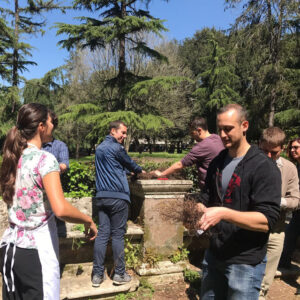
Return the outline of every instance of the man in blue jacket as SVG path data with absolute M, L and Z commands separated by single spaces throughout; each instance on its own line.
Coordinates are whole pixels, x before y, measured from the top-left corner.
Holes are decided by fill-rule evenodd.
M 127 135 L 127 127 L 122 121 L 114 121 L 109 124 L 109 134 L 101 144 L 96 149 L 95 159 L 96 175 L 96 205 L 98 209 L 99 223 L 99 228 L 98 235 L 95 241 L 92 283 L 93 287 L 99 287 L 104 279 L 104 262 L 107 244 L 111 235 L 113 255 L 115 267 L 115 273 L 113 279 L 114 283 L 120 285 L 128 282 L 132 279 L 125 271 L 124 248 L 124 236 L 126 232 L 126 227 L 128 215 L 128 206 L 130 202 L 130 193 L 126 173 L 128 172 L 139 173 L 143 172 L 141 167 L 134 162 L 128 155 L 122 144 Z

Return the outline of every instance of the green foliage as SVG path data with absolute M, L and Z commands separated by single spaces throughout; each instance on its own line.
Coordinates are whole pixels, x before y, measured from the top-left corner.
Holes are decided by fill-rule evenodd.
M 11 39 L 11 44 L 10 51 L 7 55 L 7 59 L 6 63 L 10 66 L 12 72 L 10 78 L 9 78 L 13 86 L 17 86 L 20 81 L 20 73 L 21 73 L 27 70 L 27 66 L 36 64 L 36 63 L 27 59 L 31 54 L 32 46 L 21 41 L 24 35 L 28 35 L 43 34 L 44 32 L 42 28 L 45 26 L 46 20 L 43 13 L 56 9 L 62 9 L 56 0 L 36 0 L 24 1 L 16 0 L 14 1 L 10 1 L 12 5 L 8 5 L 7 8 L 0 9 L 0 12 L 12 22 L 14 28 L 12 29 L 14 33 Z M 14 106 L 17 103 L 13 103 Z
M 73 251 L 76 250 L 80 249 L 85 243 L 86 245 L 86 241 L 85 241 L 80 238 L 73 238 L 72 241 L 72 249 Z
M 184 280 L 189 283 L 194 287 L 200 287 L 201 283 L 201 277 L 198 271 L 193 270 L 189 269 L 185 268 L 187 269 L 184 269 Z
M 152 285 L 144 278 L 141 278 L 140 281 L 140 286 L 139 286 L 137 291 L 136 292 L 122 293 L 117 295 L 114 299 L 117 300 L 133 300 L 152 299 L 153 294 L 155 290 L 154 289 Z
M 12 126 L 14 126 L 16 118 L 16 111 L 13 111 L 13 103 L 15 103 L 16 108 L 20 107 L 20 101 L 19 90 L 17 87 L 3 88 L 0 87 L 0 140 L 5 138 L 6 135 L 9 130 Z
M 142 252 L 141 245 L 139 244 L 131 244 L 131 243 L 128 238 L 125 238 L 125 245 L 124 249 L 125 257 L 125 261 L 126 267 L 130 268 L 134 268 L 138 267 L 141 263 L 142 257 Z
M 299 20 L 296 21 L 299 14 L 296 8 L 300 4 L 295 0 L 288 1 L 278 0 L 249 1 L 244 1 L 240 14 L 231 30 L 233 36 L 235 36 L 237 49 L 236 53 L 237 63 L 237 71 L 240 75 L 243 85 L 243 89 L 245 101 L 250 109 L 255 122 L 254 126 L 258 125 L 262 127 L 274 126 L 274 117 L 276 112 L 287 109 L 290 104 L 295 108 L 299 105 L 295 99 L 297 92 L 293 80 L 290 80 L 288 73 L 293 69 L 299 69 L 299 64 L 297 65 L 292 57 L 299 57 L 299 52 L 294 50 L 299 47 L 292 46 L 293 41 L 298 39 L 298 33 Z M 235 7 L 236 3 L 243 2 L 239 0 L 225 0 L 229 7 Z M 289 44 L 289 50 L 285 49 L 287 44 Z M 287 42 L 286 39 L 290 40 L 291 42 Z
M 85 164 L 77 162 L 71 162 L 67 173 L 63 175 L 62 179 L 62 183 L 63 189 L 66 194 L 66 196 L 71 197 L 77 198 L 89 196 L 93 196 L 95 193 L 95 169 L 94 164 Z
M 75 160 L 71 159 L 69 169 L 67 173 L 63 174 L 62 179 L 62 184 L 64 192 L 67 197 L 72 197 L 76 198 L 94 196 L 95 192 L 95 175 L 94 156 L 89 156 L 83 158 L 79 160 Z M 142 166 L 143 169 L 148 172 L 158 169 L 166 169 L 173 163 L 179 159 L 184 155 L 180 154 L 155 153 L 152 154 L 153 157 L 171 158 L 173 157 L 173 161 L 156 162 L 148 161 L 139 161 L 144 155 L 139 156 L 139 154 L 136 154 L 137 159 L 137 163 Z M 193 180 L 195 188 L 196 190 L 198 186 L 197 174 L 197 170 L 193 167 L 183 169 L 183 175 L 185 179 Z M 146 158 L 150 156 L 145 154 Z
M 177 249 L 174 254 L 172 254 L 169 258 L 172 263 L 178 263 L 176 262 L 187 260 L 188 258 L 189 251 L 183 246 L 179 246 L 181 247 L 178 247 L 178 251 Z
M 132 295 L 122 293 L 115 296 L 117 297 L 113 298 L 116 300 L 123 300 L 132 299 L 131 296 Z
M 6 20 L 2 19 L 0 15 L 0 33 L 1 31 L 0 38 L 0 78 L 7 80 L 9 80 L 10 76 L 10 67 L 9 69 L 11 56 L 9 52 L 10 49 L 13 45 L 13 32 L 11 28 L 7 24 Z
M 207 56 L 202 57 L 199 59 L 208 61 L 210 65 L 201 73 L 197 75 L 201 83 L 199 88 L 195 90 L 194 94 L 198 99 L 200 105 L 205 105 L 206 109 L 210 113 L 208 121 L 214 131 L 215 131 L 215 122 L 217 109 L 231 102 L 239 102 L 240 96 L 238 92 L 239 84 L 239 77 L 234 73 L 235 71 L 231 61 L 230 62 L 231 55 L 230 51 L 226 49 L 229 45 L 226 45 L 226 48 L 221 46 L 212 31 L 211 34 L 207 41 L 208 44 L 211 48 L 211 53 Z
M 194 81 L 190 79 L 185 77 L 175 76 L 158 76 L 151 79 L 141 81 L 135 84 L 130 91 L 129 96 L 131 98 L 137 97 L 140 98 L 146 96 L 151 96 L 149 95 L 156 97 L 163 91 L 168 91 L 172 90 L 175 86 L 180 84 L 183 82 L 187 81 L 193 84 L 195 82 Z
M 159 163 L 148 161 L 143 162 L 139 163 L 142 168 L 147 172 L 153 171 L 159 169 L 165 169 L 171 166 L 173 162 L 165 162 Z
M 185 150 L 184 149 L 183 153 L 177 153 L 159 152 L 152 152 L 154 153 L 144 152 L 140 153 L 136 152 L 131 152 L 128 154 L 132 157 L 137 158 L 145 158 L 143 157 L 152 158 L 163 158 L 170 159 L 179 160 L 185 156 L 188 152 Z
M 107 112 L 95 113 L 92 115 L 86 112 L 85 113 L 81 111 L 79 120 L 83 120 L 87 123 L 92 125 L 92 129 L 88 136 L 89 138 L 93 138 L 98 137 L 98 143 L 108 134 L 107 130 L 110 122 L 117 120 L 121 120 L 131 129 L 156 132 L 164 128 L 173 126 L 173 123 L 167 119 L 159 116 L 155 116 L 150 114 L 141 116 L 133 111 L 125 111 Z M 66 114 L 62 116 L 65 118 Z M 88 103 L 84 105 L 89 105 Z
M 156 116 L 151 114 L 146 114 L 148 115 L 142 115 L 142 119 L 144 127 L 144 131 L 151 131 L 156 133 L 162 130 L 162 128 L 173 127 L 174 127 L 174 123 L 171 121 L 165 118 L 160 116 Z
M 187 167 L 182 170 L 183 175 L 186 180 L 190 180 L 193 181 L 193 185 L 192 192 L 200 191 L 199 190 L 199 186 L 198 171 L 195 166 L 191 166 L 193 167 Z
M 114 56 L 117 52 L 118 60 L 118 74 L 107 82 L 107 85 L 118 87 L 118 101 L 113 102 L 115 105 L 111 111 L 122 110 L 129 110 L 126 103 L 126 94 L 132 83 L 139 80 L 138 76 L 126 69 L 126 63 L 128 48 L 127 44 L 130 45 L 130 51 L 135 52 L 145 57 L 153 58 L 166 61 L 167 59 L 157 51 L 149 47 L 144 40 L 141 40 L 137 37 L 139 33 L 153 33 L 160 36 L 160 32 L 166 30 L 162 20 L 152 17 L 149 12 L 140 8 L 138 4 L 144 5 L 143 1 L 134 0 L 130 1 L 100 0 L 89 1 L 83 0 L 78 0 L 74 2 L 74 9 L 86 8 L 92 12 L 98 12 L 99 9 L 103 10 L 98 19 L 90 17 L 81 17 L 80 19 L 83 23 L 76 25 L 57 23 L 56 27 L 58 28 L 57 35 L 64 34 L 68 36 L 68 38 L 59 42 L 61 46 L 69 50 L 75 47 L 87 48 L 93 51 L 106 48 L 108 45 L 114 49 Z
M 275 120 L 279 123 L 283 125 L 288 125 L 297 124 L 298 122 L 298 126 L 300 124 L 299 119 L 300 121 L 300 109 L 289 109 L 277 113 L 275 116 Z
M 33 102 L 37 102 L 45 105 L 51 109 L 54 110 L 59 98 L 60 94 L 63 93 L 64 77 L 64 67 L 58 67 L 47 72 L 42 78 L 38 79 L 25 80 L 25 85 L 23 91 L 24 104 Z
M 156 253 L 150 249 L 146 249 L 146 250 L 143 256 L 143 262 L 147 264 L 151 267 L 155 267 L 159 261 L 161 261 L 163 259 L 162 255 L 160 255 Z
M 142 292 L 148 291 L 148 293 L 147 294 L 143 293 L 144 296 L 148 296 L 152 297 L 152 296 L 155 291 L 155 289 L 153 287 L 146 278 L 141 278 L 140 281 L 140 291 L 144 291 Z
M 74 231 L 76 231 L 85 232 L 85 228 L 83 224 L 77 224 L 73 226 L 72 229 Z

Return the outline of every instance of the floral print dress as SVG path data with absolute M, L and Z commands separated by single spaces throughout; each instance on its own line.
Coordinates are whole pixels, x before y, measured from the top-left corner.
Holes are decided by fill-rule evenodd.
M 34 236 L 34 231 L 47 223 L 49 219 L 53 214 L 51 207 L 45 193 L 42 181 L 42 178 L 47 174 L 54 171 L 60 172 L 59 165 L 55 157 L 51 154 L 36 147 L 26 148 L 20 158 L 18 163 L 15 186 L 15 194 L 13 198 L 12 206 L 8 208 L 8 217 L 10 226 L 4 233 L 1 243 L 2 246 L 11 243 L 16 244 L 16 246 L 23 248 L 34 249 L 36 248 L 36 244 Z
M 15 192 L 12 205 L 8 209 L 9 228 L 5 231 L 1 241 L 1 247 L 8 245 L 13 245 L 12 256 L 9 271 L 12 284 L 9 284 L 6 269 L 6 264 L 9 246 L 6 247 L 4 259 L 3 272 L 3 278 L 8 292 L 16 290 L 14 278 L 14 258 L 17 247 L 27 249 L 31 251 L 37 251 L 40 263 L 42 278 L 43 300 L 59 300 L 60 280 L 59 264 L 58 259 L 59 255 L 58 251 L 59 245 L 55 220 L 50 204 L 46 196 L 43 185 L 42 178 L 50 172 L 60 172 L 59 165 L 55 157 L 51 154 L 36 147 L 31 147 L 24 150 L 19 160 L 17 168 L 15 187 Z

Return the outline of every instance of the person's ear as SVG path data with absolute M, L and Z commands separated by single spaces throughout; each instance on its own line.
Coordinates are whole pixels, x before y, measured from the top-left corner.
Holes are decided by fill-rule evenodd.
M 38 130 L 41 132 L 44 132 L 45 128 L 45 124 L 44 126 L 43 122 L 40 122 L 38 126 Z
M 247 130 L 248 130 L 249 126 L 249 122 L 246 120 L 242 122 L 241 127 L 242 125 L 243 135 L 245 135 Z
M 110 133 L 113 137 L 115 135 L 116 131 L 116 129 L 114 128 L 112 128 Z

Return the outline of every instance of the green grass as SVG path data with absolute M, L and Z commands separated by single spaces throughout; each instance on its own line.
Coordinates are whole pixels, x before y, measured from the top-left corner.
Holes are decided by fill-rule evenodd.
M 89 156 L 80 157 L 78 160 L 75 158 L 70 158 L 70 163 L 73 162 L 78 162 L 85 163 L 94 162 L 95 158 L 95 156 L 93 155 Z

